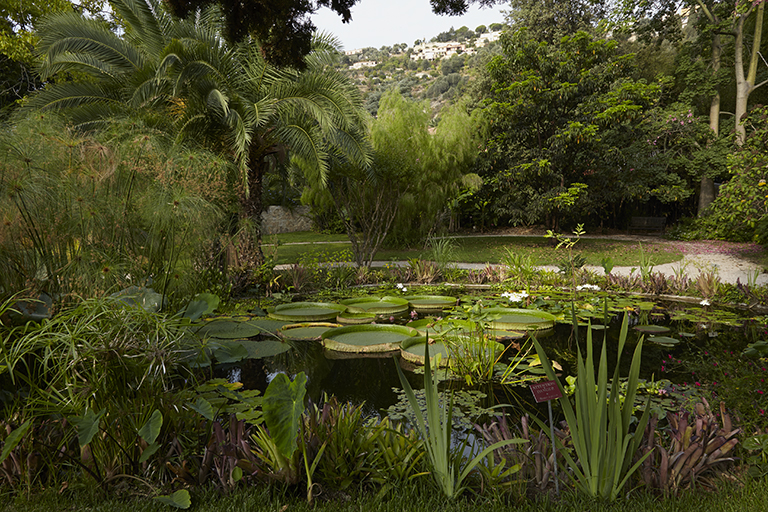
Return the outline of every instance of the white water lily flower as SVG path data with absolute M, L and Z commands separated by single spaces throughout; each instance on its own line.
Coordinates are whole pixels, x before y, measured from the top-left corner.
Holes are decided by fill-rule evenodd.
M 502 293 L 501 296 L 503 298 L 507 298 L 511 302 L 519 302 L 528 297 L 528 293 L 524 291 L 518 292 L 520 293 L 506 292 Z
M 597 285 L 589 284 L 583 284 L 585 285 L 580 285 L 576 287 L 577 292 L 578 291 L 584 290 L 588 290 L 599 291 L 600 289 L 601 288 Z
M 407 288 L 403 287 L 402 290 L 403 293 L 407 292 Z
M 710 301 L 707 299 L 702 299 L 704 300 L 700 301 L 700 305 L 704 306 L 708 306 L 711 305 Z
M 395 287 L 399 289 L 402 290 L 404 285 L 401 283 L 397 283 Z

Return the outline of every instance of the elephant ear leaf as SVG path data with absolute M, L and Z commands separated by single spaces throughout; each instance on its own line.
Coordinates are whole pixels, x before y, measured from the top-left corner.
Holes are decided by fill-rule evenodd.
M 162 414 L 159 410 L 155 410 L 145 424 L 141 428 L 138 433 L 147 444 L 153 444 L 159 435 L 163 422 L 163 418 Z
M 189 407 L 200 414 L 205 418 L 210 421 L 214 421 L 214 413 L 213 406 L 206 399 L 202 397 L 198 397 L 195 403 L 188 403 Z
M 176 508 L 185 509 L 189 508 L 191 504 L 191 500 L 189 492 L 185 489 L 181 489 L 170 495 L 155 496 L 154 499 L 162 503 Z
M 206 315 L 214 312 L 219 305 L 220 299 L 215 295 L 208 293 L 201 293 L 196 296 L 187 306 L 184 310 L 183 317 L 193 321 L 197 320 L 204 315 Z
M 22 440 L 24 436 L 30 429 L 32 425 L 32 420 L 28 419 L 26 422 L 9 434 L 5 441 L 2 452 L 0 455 L 0 464 L 9 456 L 11 452 Z
M 296 440 L 301 419 L 304 409 L 304 397 L 306 393 L 306 375 L 301 371 L 292 382 L 285 374 L 279 374 L 272 380 L 267 388 L 263 397 L 262 409 L 265 422 L 270 434 L 279 452 L 287 458 L 291 457 L 297 448 Z
M 105 412 L 104 408 L 97 414 L 88 408 L 82 416 L 73 416 L 68 419 L 73 424 L 74 424 L 77 430 L 79 445 L 83 447 L 89 444 L 93 437 L 98 431 L 101 418 Z

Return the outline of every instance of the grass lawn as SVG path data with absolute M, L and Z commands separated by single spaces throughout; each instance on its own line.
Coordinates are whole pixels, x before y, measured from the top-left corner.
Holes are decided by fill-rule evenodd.
M 313 505 L 309 505 L 299 491 L 287 494 L 278 486 L 271 487 L 264 486 L 241 488 L 227 496 L 215 491 L 192 490 L 192 505 L 189 510 L 197 512 L 261 511 L 330 512 L 361 511 L 422 512 L 427 510 L 450 512 L 506 512 L 510 510 L 525 512 L 545 511 L 560 512 L 605 511 L 610 512 L 764 512 L 768 507 L 768 480 L 749 481 L 744 485 L 720 482 L 716 491 L 701 489 L 683 491 L 680 496 L 664 498 L 637 491 L 627 498 L 608 503 L 592 500 L 571 492 L 563 492 L 557 501 L 512 500 L 509 495 L 496 495 L 489 493 L 474 498 L 470 496 L 452 501 L 445 499 L 431 487 L 424 485 L 403 484 L 378 499 L 372 492 L 364 492 L 357 496 L 350 496 L 345 493 L 328 493 L 319 495 Z M 52 492 L 6 501 L 7 510 L 18 512 L 44 512 L 70 510 L 74 511 L 133 512 L 139 510 L 148 512 L 177 510 L 146 497 L 119 499 L 102 497 L 97 491 L 72 493 L 68 491 L 62 495 Z
M 529 256 L 535 265 L 553 265 L 567 258 L 567 250 L 555 248 L 552 240 L 539 236 L 490 236 L 486 237 L 466 237 L 456 238 L 453 261 L 469 263 L 490 263 L 497 264 L 502 262 L 507 250 L 523 256 Z M 638 243 L 618 240 L 584 238 L 578 242 L 574 248 L 574 254 L 581 254 L 587 261 L 587 265 L 600 265 L 604 258 L 611 258 L 615 266 L 639 266 L 642 256 L 650 257 L 656 265 L 678 261 L 682 258 L 682 252 L 669 248 L 662 242 L 642 243 L 642 254 Z M 266 254 L 276 249 L 277 263 L 292 263 L 309 254 L 330 254 L 346 250 L 351 251 L 351 244 L 339 242 L 347 239 L 342 235 L 326 235 L 309 232 L 300 232 L 277 235 L 278 245 L 265 247 Z M 376 259 L 384 261 L 407 260 L 412 258 L 431 259 L 430 249 L 416 248 L 414 249 L 382 250 L 377 253 Z M 266 237 L 265 244 L 270 241 Z

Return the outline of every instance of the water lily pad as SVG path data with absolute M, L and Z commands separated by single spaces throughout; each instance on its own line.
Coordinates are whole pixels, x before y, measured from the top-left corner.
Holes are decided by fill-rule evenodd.
M 340 301 L 347 306 L 349 312 L 354 313 L 371 313 L 381 316 L 396 316 L 404 313 L 408 311 L 409 305 L 408 301 L 399 297 L 388 297 L 361 297 Z
M 527 332 L 523 331 L 515 330 L 503 329 L 499 329 L 491 327 L 487 332 L 497 340 L 502 341 L 508 341 L 521 339 L 527 336 Z
M 340 324 L 347 325 L 354 325 L 369 324 L 375 321 L 376 317 L 375 314 L 365 312 L 361 313 L 354 313 L 347 311 L 340 314 L 336 317 L 336 321 Z
M 672 346 L 678 344 L 680 341 L 674 338 L 669 337 L 665 336 L 648 336 L 647 341 L 663 346 Z
M 448 332 L 470 331 L 471 327 L 467 321 L 455 319 L 446 319 L 438 320 L 434 318 L 424 318 L 408 322 L 406 325 L 417 330 L 422 335 L 426 335 L 428 331 L 430 336 L 444 334 Z
M 244 359 L 257 359 L 274 356 L 289 351 L 292 347 L 288 344 L 275 339 L 261 340 L 240 339 L 238 340 L 221 340 L 211 345 L 212 353 L 213 357 L 220 363 L 232 363 L 240 361 Z
M 287 339 L 299 341 L 320 341 L 323 333 L 332 328 L 340 327 L 342 325 L 335 323 L 316 322 L 312 323 L 288 324 L 282 327 L 278 332 L 278 334 Z
M 661 334 L 669 332 L 671 330 L 667 327 L 658 325 L 641 325 L 633 327 L 636 330 L 648 334 Z
M 285 321 L 272 319 L 267 317 L 251 316 L 247 321 L 248 324 L 254 325 L 260 328 L 269 333 L 276 334 L 278 330 L 292 322 Z
M 417 312 L 426 311 L 439 311 L 444 309 L 448 309 L 455 306 L 457 302 L 456 298 L 448 296 L 428 295 L 420 295 L 418 296 L 408 296 L 404 298 L 409 302 L 411 308 Z
M 537 331 L 554 328 L 556 317 L 549 313 L 543 311 L 513 308 L 489 308 L 484 311 L 492 316 L 491 324 L 493 328 L 509 330 L 517 330 L 524 331 L 533 330 Z
M 401 341 L 400 349 L 401 355 L 405 360 L 418 365 L 425 365 L 425 345 L 427 338 L 426 336 L 415 336 Z M 438 367 L 447 367 L 451 353 L 445 341 L 439 338 L 430 338 L 430 345 L 429 349 L 430 355 L 430 363 Z
M 248 338 L 257 336 L 265 332 L 265 329 L 255 324 L 248 322 L 232 320 L 217 320 L 203 323 L 196 331 L 197 335 L 203 338 L 232 339 Z
M 269 317 L 273 319 L 296 322 L 312 322 L 332 320 L 336 318 L 339 313 L 346 310 L 346 306 L 333 303 L 305 302 L 298 302 L 296 303 L 282 304 L 269 312 Z
M 322 336 L 323 344 L 327 349 L 345 352 L 387 352 L 398 351 L 401 340 L 417 335 L 417 331 L 406 326 L 394 325 L 368 324 L 340 327 L 326 331 Z

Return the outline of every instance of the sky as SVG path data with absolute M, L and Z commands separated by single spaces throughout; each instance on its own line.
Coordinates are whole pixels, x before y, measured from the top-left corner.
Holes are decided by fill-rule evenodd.
M 322 8 L 311 18 L 319 31 L 331 33 L 339 39 L 346 50 L 368 47 L 378 48 L 403 43 L 412 47 L 416 39 L 429 40 L 452 27 L 457 28 L 465 26 L 473 30 L 478 26 L 504 22 L 502 11 L 509 9 L 505 3 L 482 9 L 473 4 L 466 15 L 457 17 L 439 16 L 432 12 L 429 0 L 359 0 L 352 8 L 352 20 L 344 25 L 339 16 L 328 8 Z

